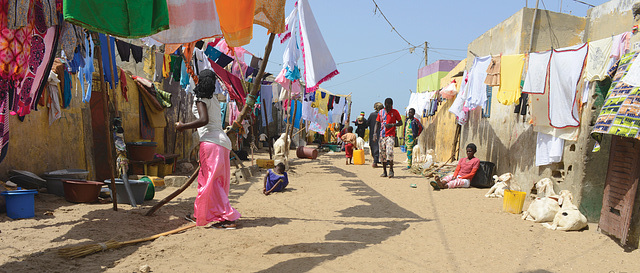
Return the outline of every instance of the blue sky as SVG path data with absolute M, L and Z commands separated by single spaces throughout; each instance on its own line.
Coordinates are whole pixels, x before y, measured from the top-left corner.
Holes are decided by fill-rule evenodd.
M 352 117 L 364 110 L 368 115 L 373 109 L 373 104 L 388 97 L 393 98 L 395 107 L 402 113 L 408 102 L 410 94 L 409 90 L 415 92 L 418 69 L 424 65 L 424 48 L 416 48 L 412 54 L 407 48 L 412 47 L 398 36 L 375 8 L 373 0 L 309 0 L 313 12 L 327 44 L 338 67 L 340 74 L 320 86 L 336 94 L 353 94 Z M 422 46 L 425 41 L 429 42 L 428 63 L 441 59 L 450 60 L 460 60 L 466 57 L 466 48 L 469 43 L 525 6 L 525 0 L 478 1 L 476 0 L 448 1 L 405 0 L 375 0 L 386 17 L 402 36 L 415 46 Z M 540 3 L 540 7 L 559 13 L 562 4 L 562 12 L 585 17 L 588 7 L 570 0 L 547 0 Z M 263 27 L 254 24 L 254 38 L 245 48 L 259 57 L 263 55 L 268 36 Z M 275 41 L 266 72 L 276 74 L 281 70 L 282 56 L 286 44 Z M 401 50 L 400 52 L 356 62 L 344 63 L 355 60 Z M 295 0 L 287 0 L 286 15 L 293 9 Z M 608 0 L 583 0 L 597 6 Z M 527 0 L 530 8 L 535 7 L 535 0 Z

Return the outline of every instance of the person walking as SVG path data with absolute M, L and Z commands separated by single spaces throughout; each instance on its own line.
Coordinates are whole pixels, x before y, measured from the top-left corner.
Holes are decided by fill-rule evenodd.
M 377 118 L 379 111 L 384 108 L 383 104 L 377 101 L 374 105 L 374 112 L 370 113 L 370 114 L 367 120 L 369 128 L 369 142 L 370 152 L 373 159 L 372 167 L 377 169 L 379 161 L 379 148 L 378 141 L 374 141 L 374 136 L 379 135 L 380 133 L 379 128 L 380 127 L 376 128 Z
M 393 164 L 394 154 L 393 150 L 395 145 L 396 131 L 396 126 L 402 126 L 403 122 L 399 112 L 395 109 L 393 109 L 393 100 L 390 98 L 385 98 L 384 109 L 379 111 L 376 121 L 376 130 L 383 127 L 385 128 L 380 130 L 380 134 L 374 136 L 374 140 L 379 140 L 380 160 L 383 165 L 383 173 L 380 177 L 387 177 L 391 178 L 394 177 Z M 387 175 L 387 164 L 389 167 L 389 172 Z
M 215 88 L 216 76 L 212 70 L 203 70 L 199 75 L 199 82 L 194 89 L 195 99 L 191 110 L 197 120 L 188 123 L 176 122 L 176 131 L 197 128 L 200 139 L 199 149 L 200 169 L 198 177 L 197 195 L 194 204 L 194 215 L 189 215 L 189 219 L 195 218 L 196 226 L 204 226 L 211 222 L 217 222 L 211 227 L 223 229 L 236 229 L 236 220 L 241 217 L 240 213 L 230 205 L 229 197 L 230 183 L 230 158 L 231 142 L 222 128 L 220 103 L 213 95 Z
M 356 135 L 359 137 L 364 139 L 366 129 L 369 125 L 366 118 L 365 117 L 365 112 L 361 112 L 358 118 L 357 117 L 355 121 L 352 122 L 356 125 Z
M 410 169 L 412 165 L 412 150 L 417 144 L 418 137 L 421 133 L 423 129 L 421 122 L 415 117 L 415 108 L 410 108 L 406 119 L 405 137 L 406 152 L 408 161 L 408 165 L 406 169 Z

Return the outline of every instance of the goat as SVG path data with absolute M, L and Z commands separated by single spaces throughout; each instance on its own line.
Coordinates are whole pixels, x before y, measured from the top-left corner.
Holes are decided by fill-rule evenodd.
M 561 208 L 556 214 L 553 220 L 552 224 L 547 223 L 543 223 L 543 226 L 552 230 L 572 231 L 581 230 L 587 226 L 587 219 L 572 202 L 573 201 L 573 197 L 570 191 L 566 190 L 562 190 L 559 197 L 558 202 L 561 206 Z
M 553 220 L 556 214 L 560 209 L 557 199 L 558 198 L 553 189 L 552 181 L 548 178 L 544 178 L 536 183 L 536 187 L 538 194 L 544 193 L 544 197 L 538 197 L 534 199 L 527 210 L 523 212 L 522 219 L 532 221 L 537 223 L 544 222 L 549 222 Z
M 506 189 L 510 189 L 510 181 L 512 177 L 512 173 L 506 173 L 500 176 L 494 175 L 493 178 L 496 182 L 485 195 L 485 197 L 504 197 L 504 190 Z
M 273 145 L 274 147 L 274 164 L 276 165 L 279 163 L 284 163 L 286 167 L 288 162 L 288 157 L 289 147 L 285 147 L 285 138 L 289 139 L 289 143 L 291 143 L 289 138 L 286 133 L 282 133 L 280 137 L 275 141 Z
M 359 150 L 363 150 L 364 148 L 365 142 L 363 138 L 359 137 L 356 140 L 356 148 Z

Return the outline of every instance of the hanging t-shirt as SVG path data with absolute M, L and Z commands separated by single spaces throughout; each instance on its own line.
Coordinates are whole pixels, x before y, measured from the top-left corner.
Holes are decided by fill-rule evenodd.
M 578 82 L 581 76 L 587 53 L 587 44 L 555 50 L 552 53 L 549 71 L 549 117 L 550 125 L 555 128 L 575 127 L 579 126 L 580 122 L 576 100 L 576 90 Z
M 590 81 L 599 81 L 604 80 L 607 76 L 608 65 L 610 64 L 610 58 L 612 46 L 613 38 L 609 36 L 609 38 L 602 39 L 595 41 L 590 42 L 589 44 L 587 62 L 585 69 L 586 71 L 585 80 Z
M 470 72 L 468 84 L 468 95 L 465 102 L 465 107 L 471 110 L 475 109 L 477 107 L 485 107 L 487 99 L 486 85 L 484 82 L 486 78 L 487 74 L 486 70 L 491 63 L 491 56 L 486 56 L 484 57 L 476 57 Z
M 396 109 L 392 109 L 387 113 L 386 109 L 383 109 L 379 111 L 376 121 L 381 123 L 381 128 L 384 128 L 384 131 L 381 130 L 381 135 L 382 137 L 386 137 L 390 136 L 395 137 L 396 135 L 396 127 L 394 126 L 390 127 L 392 128 L 387 128 L 386 129 L 385 124 L 395 124 L 402 121 L 401 115 L 400 114 Z

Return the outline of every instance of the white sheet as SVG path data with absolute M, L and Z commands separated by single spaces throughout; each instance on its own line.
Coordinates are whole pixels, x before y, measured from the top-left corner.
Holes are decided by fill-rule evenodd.
M 551 54 L 551 50 L 539 53 L 530 53 L 529 58 L 528 67 L 522 92 L 524 93 L 537 94 L 541 94 L 545 92 L 545 85 L 548 67 Z
M 561 161 L 564 147 L 564 140 L 559 138 L 554 137 L 543 133 L 537 133 L 536 154 L 536 166 L 542 166 Z
M 487 99 L 486 88 L 487 86 L 484 82 L 486 78 L 487 74 L 486 70 L 491 63 L 491 55 L 483 57 L 475 57 L 473 65 L 470 71 L 468 83 L 467 82 L 468 94 L 465 103 L 464 107 L 469 108 L 467 109 L 472 110 L 478 107 L 485 107 Z
M 574 46 L 556 50 L 552 53 L 549 71 L 549 115 L 550 125 L 555 128 L 575 127 L 579 126 L 578 104 L 576 100 L 577 92 L 577 87 L 583 68 L 588 50 L 586 44 Z

